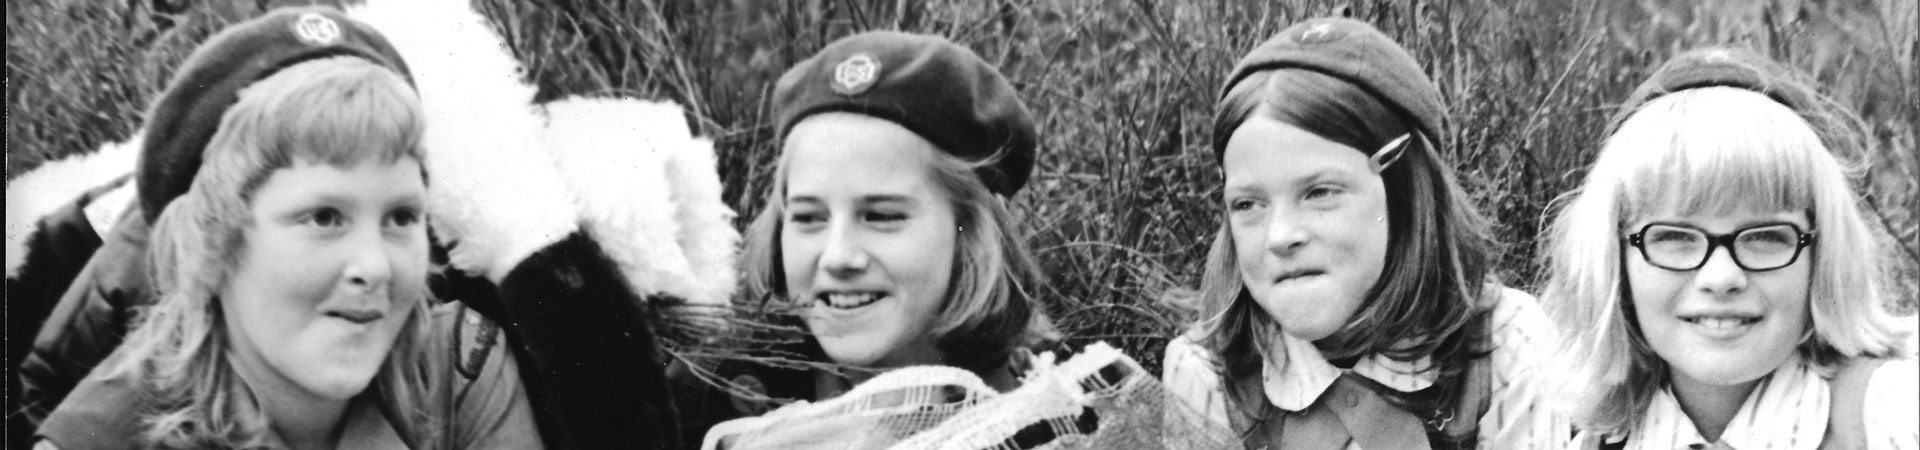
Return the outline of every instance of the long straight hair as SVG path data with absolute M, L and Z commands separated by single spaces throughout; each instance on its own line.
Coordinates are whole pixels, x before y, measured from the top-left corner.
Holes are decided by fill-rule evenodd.
M 1045 346 L 1059 339 L 1058 333 L 1033 297 L 1044 280 L 1003 199 L 992 193 L 977 174 L 978 168 L 990 165 L 991 161 L 970 162 L 937 150 L 926 156 L 926 174 L 956 213 L 958 236 L 950 285 L 936 314 L 935 343 L 948 364 L 982 374 L 1001 366 L 1016 348 Z M 804 304 L 787 293 L 779 239 L 785 216 L 786 191 L 791 155 L 781 155 L 765 205 L 747 230 L 741 262 L 747 298 L 776 300 L 788 305 Z
M 253 225 L 251 197 L 273 172 L 290 166 L 297 160 L 347 167 L 362 163 L 394 164 L 404 159 L 421 160 L 420 138 L 424 122 L 417 97 L 399 74 L 359 57 L 332 57 L 292 65 L 242 90 L 206 148 L 206 158 L 187 192 L 169 204 L 156 220 L 151 234 L 150 267 L 159 300 L 143 310 L 106 376 L 134 380 L 136 388 L 152 399 L 156 410 L 141 411 L 144 443 L 154 448 L 262 448 L 268 440 L 269 422 L 249 389 L 239 379 L 227 355 L 232 345 L 218 294 L 235 271 L 239 253 L 245 245 L 243 230 Z M 426 414 L 427 394 L 423 370 L 427 292 L 393 292 L 399 301 L 415 301 L 393 347 L 372 386 L 390 417 L 416 447 L 436 440 L 434 418 Z
M 1635 320 L 1624 270 L 1624 258 L 1638 258 L 1621 240 L 1626 226 L 1648 215 L 1670 210 L 1686 214 L 1727 214 L 1743 208 L 1758 211 L 1806 211 L 1817 236 L 1806 257 L 1812 265 L 1809 298 L 1814 334 L 1798 347 L 1798 355 L 1817 365 L 1830 366 L 1847 358 L 1909 356 L 1906 341 L 1914 331 L 1884 310 L 1893 295 L 1891 242 L 1868 223 L 1865 209 L 1850 187 L 1844 166 L 1800 113 L 1760 93 L 1732 87 L 1706 87 L 1670 93 L 1647 101 L 1624 119 L 1603 146 L 1582 187 L 1570 193 L 1545 237 L 1549 280 L 1541 297 L 1546 309 L 1566 334 L 1556 365 L 1565 369 L 1560 390 L 1573 400 L 1573 418 L 1580 427 L 1603 433 L 1621 433 L 1637 425 L 1652 395 L 1668 386 L 1668 365 L 1650 347 Z
M 1485 322 L 1491 308 L 1490 264 L 1485 222 L 1472 207 L 1433 144 L 1440 136 L 1411 139 L 1405 156 L 1383 172 L 1389 213 L 1389 238 L 1385 268 L 1354 315 L 1338 332 L 1314 344 L 1334 360 L 1378 354 L 1407 363 L 1430 356 L 1441 394 L 1420 401 L 1389 396 L 1389 400 L 1408 410 L 1429 411 L 1456 406 L 1471 360 L 1487 353 Z M 1280 69 L 1250 74 L 1228 91 L 1214 115 L 1214 148 L 1222 151 L 1235 130 L 1255 115 L 1281 121 L 1369 154 L 1401 135 L 1419 132 L 1406 113 L 1383 102 L 1360 87 L 1320 73 L 1298 69 Z M 1256 415 L 1262 405 L 1240 405 L 1237 398 L 1263 398 L 1245 393 L 1234 380 L 1256 375 L 1283 331 L 1254 301 L 1239 276 L 1234 241 L 1225 218 L 1208 255 L 1197 304 L 1203 318 L 1194 328 L 1203 336 L 1197 343 L 1219 356 L 1222 366 L 1216 369 L 1229 393 L 1229 404 L 1248 415 Z

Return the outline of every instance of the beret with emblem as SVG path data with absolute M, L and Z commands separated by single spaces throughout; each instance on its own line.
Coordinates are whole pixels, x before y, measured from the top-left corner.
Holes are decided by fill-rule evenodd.
M 1730 87 L 1744 89 L 1764 94 L 1798 112 L 1814 107 L 1818 94 L 1811 89 L 1800 73 L 1754 52 L 1737 48 L 1704 48 L 1684 52 L 1674 57 L 1657 69 L 1653 75 L 1636 89 L 1611 122 L 1615 128 L 1641 105 L 1659 96 L 1690 89 L 1709 87 Z
M 304 61 L 337 56 L 361 57 L 391 69 L 411 82 L 410 73 L 394 48 L 372 28 L 349 18 L 337 10 L 322 7 L 280 8 L 263 16 L 228 27 L 201 44 L 177 69 L 167 89 L 160 94 L 148 111 L 137 176 L 138 189 L 143 215 L 151 223 L 170 201 L 187 191 L 201 163 L 204 148 L 215 134 L 223 116 L 244 88 L 281 70 Z
M 1300 69 L 1324 74 L 1358 86 L 1409 117 L 1429 139 L 1441 140 L 1447 135 L 1446 107 L 1437 88 L 1410 53 L 1376 28 L 1364 22 L 1342 18 L 1318 18 L 1308 20 L 1287 28 L 1260 45 L 1240 59 L 1223 84 L 1219 95 L 1224 98 L 1238 82 L 1255 73 L 1278 69 Z
M 1008 81 L 993 67 L 973 52 L 942 37 L 882 31 L 858 34 L 837 40 L 787 71 L 776 84 L 773 102 L 781 139 L 802 119 L 822 112 L 847 112 L 871 116 L 898 123 L 948 153 L 969 161 L 994 161 L 975 171 L 991 191 L 1010 198 L 1025 185 L 1033 166 L 1038 137 L 1032 116 Z

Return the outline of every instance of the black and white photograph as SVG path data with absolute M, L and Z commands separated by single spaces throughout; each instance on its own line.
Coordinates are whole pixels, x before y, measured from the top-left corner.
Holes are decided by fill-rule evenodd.
M 1894 0 L 8 0 L 6 7 L 6 448 L 81 450 L 189 449 L 1140 450 L 1920 450 L 1920 1 Z

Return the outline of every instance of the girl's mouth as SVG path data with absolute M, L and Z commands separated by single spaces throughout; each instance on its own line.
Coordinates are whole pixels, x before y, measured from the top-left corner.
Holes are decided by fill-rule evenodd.
M 367 324 L 378 320 L 384 317 L 384 312 L 379 310 L 369 309 L 363 310 L 342 310 L 330 311 L 326 313 L 327 316 L 347 321 L 356 324 Z
M 1283 273 L 1276 277 L 1274 283 L 1278 284 L 1313 276 L 1323 275 L 1325 271 L 1314 269 L 1295 269 Z
M 1682 320 L 1695 324 L 1705 326 L 1711 328 L 1726 328 L 1757 323 L 1760 319 L 1756 317 L 1749 318 L 1729 317 L 1696 317 L 1692 318 L 1682 318 Z
M 816 299 L 819 303 L 831 308 L 845 310 L 857 309 L 877 302 L 888 297 L 884 292 L 824 292 L 816 295 Z
M 1678 317 L 1683 321 L 1692 325 L 1699 332 L 1706 336 L 1718 338 L 1730 338 L 1742 335 L 1754 325 L 1762 320 L 1762 316 L 1746 315 L 1694 315 Z

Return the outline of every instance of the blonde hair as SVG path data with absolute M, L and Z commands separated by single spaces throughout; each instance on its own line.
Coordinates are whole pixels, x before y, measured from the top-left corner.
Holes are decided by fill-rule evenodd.
M 1037 263 L 1022 241 L 1003 199 L 992 193 L 976 173 L 977 168 L 990 165 L 992 161 L 972 162 L 936 150 L 926 159 L 928 176 L 955 211 L 959 229 L 953 276 L 946 296 L 937 313 L 936 344 L 950 365 L 980 373 L 999 367 L 1016 348 L 1045 346 L 1059 339 L 1058 333 L 1032 297 L 1042 282 Z M 779 237 L 784 219 L 784 207 L 791 154 L 781 155 L 764 207 L 748 229 L 741 263 L 748 297 L 794 302 L 786 291 Z
M 335 57 L 296 63 L 241 90 L 205 149 L 205 158 L 188 191 L 165 208 L 156 220 L 150 238 L 150 269 L 159 299 L 141 312 L 108 376 L 128 378 L 154 402 L 155 410 L 140 412 L 147 445 L 162 448 L 260 448 L 266 443 L 269 423 L 228 362 L 229 337 L 216 296 L 234 272 L 244 242 L 242 230 L 252 225 L 251 197 L 270 174 L 299 160 L 345 167 L 364 162 L 393 164 L 404 159 L 421 160 L 420 137 L 424 123 L 418 99 L 401 75 L 360 57 Z M 413 412 L 415 417 L 393 416 L 402 432 L 432 430 L 432 418 L 419 413 L 427 403 L 420 383 L 426 292 L 393 294 L 402 299 L 418 299 L 373 387 L 390 412 Z M 416 443 L 433 436 L 410 436 Z
M 1872 227 L 1846 176 L 1848 169 L 1827 147 L 1806 118 L 1765 95 L 1750 90 L 1727 87 L 1706 87 L 1673 92 L 1648 101 L 1629 114 L 1605 143 L 1583 186 L 1568 195 L 1545 240 L 1549 281 L 1542 296 L 1544 305 L 1567 336 L 1558 355 L 1565 373 L 1563 390 L 1572 396 L 1574 418 L 1582 427 L 1605 433 L 1620 433 L 1637 424 L 1652 394 L 1667 386 L 1667 365 L 1649 347 L 1630 311 L 1632 303 L 1623 273 L 1623 258 L 1639 257 L 1624 250 L 1623 227 L 1647 215 L 1671 210 L 1684 214 L 1726 214 L 1742 209 L 1808 211 L 1816 239 L 1807 258 L 1812 265 L 1809 298 L 1814 334 L 1799 347 L 1799 354 L 1816 364 L 1831 365 L 1845 358 L 1908 355 L 1905 339 L 1913 333 L 1884 310 L 1894 293 L 1887 238 Z

